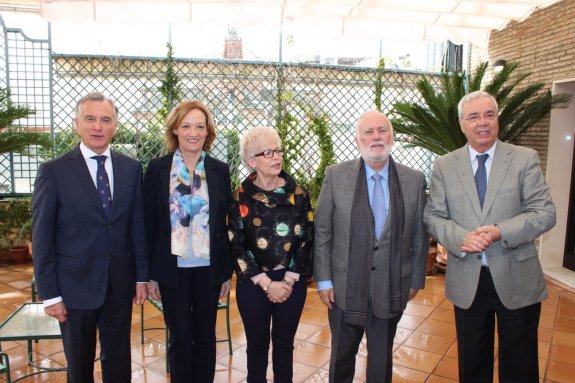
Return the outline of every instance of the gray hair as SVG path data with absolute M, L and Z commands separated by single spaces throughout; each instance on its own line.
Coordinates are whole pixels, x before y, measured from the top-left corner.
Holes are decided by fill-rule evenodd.
M 392 138 L 394 135 L 394 130 L 393 125 L 391 121 L 384 113 L 374 109 L 366 111 L 365 112 L 361 114 L 357 120 L 356 125 L 356 135 L 358 134 L 361 121 L 368 115 L 371 114 L 378 114 L 386 120 L 389 126 L 389 128 L 391 132 Z
M 248 160 L 253 157 L 256 153 L 257 144 L 261 141 L 266 138 L 272 138 L 276 140 L 281 147 L 281 140 L 278 133 L 274 128 L 267 126 L 260 126 L 249 129 L 241 138 L 240 143 L 240 154 L 243 162 L 246 167 L 251 171 L 255 170 L 249 165 Z
M 498 105 L 496 99 L 489 93 L 482 90 L 478 90 L 473 92 L 466 95 L 459 101 L 458 106 L 458 116 L 460 120 L 463 119 L 463 106 L 467 103 L 475 99 L 483 97 L 487 97 L 491 100 L 495 107 L 495 111 L 498 115 Z
M 77 103 L 75 113 L 76 111 L 76 117 L 79 117 L 82 105 L 88 101 L 107 102 L 111 105 L 114 111 L 114 116 L 117 122 L 118 118 L 118 109 L 115 104 L 113 100 L 107 97 L 101 92 L 94 92 L 86 95 L 80 99 Z

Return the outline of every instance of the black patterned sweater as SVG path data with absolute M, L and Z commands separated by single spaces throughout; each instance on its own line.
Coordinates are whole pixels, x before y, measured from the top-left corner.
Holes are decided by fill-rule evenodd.
M 310 201 L 309 194 L 302 186 L 296 184 L 293 178 L 283 171 L 279 174 L 285 181 L 285 185 L 272 191 L 263 190 L 254 184 L 256 173 L 250 174 L 242 183 L 241 187 L 233 192 L 233 202 L 228 213 L 228 232 L 230 240 L 230 248 L 232 256 L 235 261 L 235 268 L 239 280 L 246 280 L 264 272 L 272 270 L 281 264 L 290 271 L 297 273 L 303 276 L 311 276 L 313 263 L 313 214 Z

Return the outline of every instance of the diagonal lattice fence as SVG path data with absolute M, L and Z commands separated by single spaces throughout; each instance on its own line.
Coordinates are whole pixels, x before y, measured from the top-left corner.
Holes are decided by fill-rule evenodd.
M 247 173 L 240 163 L 238 149 L 238 137 L 250 127 L 262 125 L 279 126 L 287 123 L 291 154 L 290 171 L 303 179 L 311 179 L 315 174 L 319 161 L 318 139 L 311 129 L 312 116 L 321 116 L 327 123 L 337 162 L 358 157 L 354 141 L 355 121 L 361 113 L 374 107 L 377 71 L 373 69 L 333 66 L 232 61 L 176 59 L 173 68 L 184 98 L 196 98 L 207 104 L 212 111 L 218 130 L 218 136 L 211 153 L 230 164 L 236 185 Z M 149 160 L 163 153 L 163 123 L 160 112 L 164 105 L 163 97 L 159 89 L 167 71 L 166 60 L 153 58 L 87 56 L 50 54 L 49 47 L 28 41 L 34 54 L 29 54 L 20 49 L 11 50 L 6 61 L 21 63 L 28 78 L 36 78 L 38 70 L 50 80 L 33 81 L 38 85 L 17 87 L 17 97 L 14 101 L 30 105 L 40 111 L 40 120 L 18 121 L 21 126 L 37 129 L 49 126 L 54 140 L 54 148 L 49 152 L 41 151 L 37 157 L 26 157 L 31 164 L 28 172 L 18 172 L 19 164 L 16 160 L 9 161 L 0 178 L 0 185 L 5 185 L 4 194 L 31 193 L 37 163 L 62 154 L 76 145 L 78 139 L 74 132 L 73 121 L 76 100 L 89 92 L 100 91 L 115 99 L 119 109 L 119 127 L 113 143 L 115 149 L 139 159 L 146 165 Z M 415 83 L 423 76 L 438 80 L 437 75 L 387 70 L 382 73 L 383 90 L 381 96 L 381 111 L 390 112 L 395 101 L 402 100 L 418 101 Z M 406 149 L 397 143 L 392 153 L 399 162 L 421 170 L 429 177 L 433 157 L 426 151 L 419 149 Z M 14 75 L 12 66 L 6 65 L 5 76 L 10 78 Z M 42 65 L 25 64 L 42 56 Z M 14 93 L 12 80 L 9 86 Z

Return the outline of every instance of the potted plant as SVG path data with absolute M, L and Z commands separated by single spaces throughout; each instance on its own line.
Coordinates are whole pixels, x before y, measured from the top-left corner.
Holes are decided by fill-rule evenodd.
M 2 200 L 0 206 L 0 245 L 8 249 L 13 259 L 14 263 L 25 263 L 28 257 L 29 251 L 28 244 L 31 239 L 31 198 L 11 198 Z

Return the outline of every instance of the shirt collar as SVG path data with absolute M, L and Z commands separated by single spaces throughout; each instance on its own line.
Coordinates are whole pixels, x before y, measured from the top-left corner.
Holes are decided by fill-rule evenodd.
M 79 147 L 84 159 L 91 159 L 91 157 L 95 156 L 99 155 L 93 151 L 86 146 L 85 144 L 81 143 L 80 143 Z M 110 160 L 111 156 L 110 146 L 106 147 L 108 148 L 101 154 L 107 156 L 108 160 L 109 158 Z
M 497 141 L 496 141 L 490 149 L 483 153 L 478 152 L 469 145 L 468 146 L 470 159 L 472 163 L 475 159 L 476 159 L 477 155 L 485 154 L 489 155 L 488 159 L 493 159 L 496 147 Z
M 366 176 L 369 180 L 373 174 L 378 173 L 382 176 L 382 179 L 386 181 L 388 180 L 389 170 L 389 160 L 386 165 L 378 172 L 377 172 L 364 162 Z

